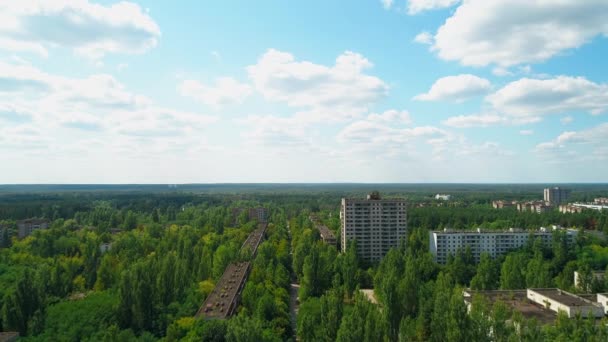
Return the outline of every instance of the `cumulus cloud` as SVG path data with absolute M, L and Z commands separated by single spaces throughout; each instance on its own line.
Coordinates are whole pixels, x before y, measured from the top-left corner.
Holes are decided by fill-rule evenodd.
M 444 125 L 457 128 L 486 127 L 496 125 L 521 125 L 539 122 L 542 118 L 533 116 L 527 117 L 510 117 L 495 113 L 485 113 L 483 114 L 466 115 L 454 116 L 442 121 Z
M 598 35 L 608 36 L 608 23 L 605 19 L 608 15 L 608 2 L 601 0 L 589 0 L 585 1 L 575 0 L 548 1 L 508 0 L 469 0 L 463 2 L 438 30 L 435 36 L 433 48 L 441 59 L 457 61 L 464 65 L 475 66 L 485 66 L 493 63 L 502 67 L 525 63 L 542 62 L 566 50 L 579 47 L 588 42 Z
M 472 97 L 485 94 L 492 88 L 491 83 L 487 80 L 471 74 L 462 74 L 454 76 L 449 76 L 438 79 L 427 93 L 420 94 L 414 97 L 415 100 L 424 101 L 444 101 L 461 102 Z
M 425 31 L 416 35 L 413 41 L 417 43 L 429 45 L 433 44 L 433 35 L 430 33 L 426 31 Z
M 404 110 L 402 111 L 392 109 L 386 111 L 382 113 L 373 113 L 367 116 L 367 120 L 374 122 L 392 124 L 411 124 L 412 120 L 409 112 Z
M 0 121 L 8 121 L 8 127 L 28 127 L 29 130 L 22 129 L 5 132 L 14 141 L 10 144 L 5 140 L 0 147 L 10 147 L 23 141 L 24 148 L 38 148 L 48 150 L 53 148 L 46 143 L 56 140 L 55 136 L 61 139 L 74 139 L 78 134 L 61 136 L 65 129 L 87 132 L 93 131 L 107 141 L 118 142 L 129 136 L 157 139 L 170 136 L 173 142 L 177 143 L 185 137 L 193 135 L 217 120 L 214 116 L 205 115 L 160 107 L 147 97 L 133 93 L 111 75 L 97 74 L 82 78 L 71 78 L 47 73 L 26 64 L 14 64 L 0 63 Z M 75 143 L 63 141 L 62 147 Z M 24 137 L 18 138 L 21 133 Z
M 408 14 L 413 15 L 417 14 L 424 11 L 431 10 L 440 9 L 450 7 L 460 2 L 460 0 L 408 0 Z
M 254 85 L 256 90 L 269 100 L 274 101 L 284 102 L 293 107 L 332 108 L 340 107 L 345 108 L 366 108 L 372 103 L 386 96 L 389 87 L 379 78 L 365 74 L 364 71 L 372 67 L 372 63 L 361 55 L 353 52 L 348 51 L 337 57 L 334 66 L 325 66 L 306 61 L 296 61 L 292 54 L 271 49 L 261 56 L 256 64 L 247 67 L 248 74 Z
M 181 95 L 192 98 L 207 105 L 218 106 L 230 104 L 241 103 L 252 93 L 252 88 L 248 84 L 241 83 L 234 79 L 229 77 L 217 78 L 214 85 L 205 85 L 195 80 L 185 80 L 177 87 Z
M 608 123 L 604 123 L 588 129 L 577 131 L 567 131 L 562 133 L 554 139 L 550 141 L 541 143 L 536 146 L 535 151 L 538 153 L 556 158 L 563 161 L 563 156 L 567 155 L 577 159 L 586 159 L 596 163 L 599 160 L 608 160 L 608 149 L 605 148 L 608 144 Z M 573 158 L 569 158 L 567 162 L 571 162 Z
M 599 114 L 608 108 L 608 85 L 594 83 L 582 77 L 559 76 L 551 79 L 533 79 L 525 78 L 512 82 L 485 98 L 497 111 L 513 116 L 536 116 L 576 111 Z
M 77 54 L 96 59 L 100 58 L 109 53 L 142 53 L 156 46 L 161 34 L 160 29 L 154 20 L 137 4 L 125 1 L 107 6 L 91 3 L 87 0 L 26 0 L 24 1 L 3 1 L 0 5 L 0 49 L 15 51 L 29 51 L 45 56 L 49 54 L 49 49 L 57 46 L 73 49 Z

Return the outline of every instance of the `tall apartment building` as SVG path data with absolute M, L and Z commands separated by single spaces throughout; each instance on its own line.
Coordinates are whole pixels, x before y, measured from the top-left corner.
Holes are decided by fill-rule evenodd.
M 480 229 L 468 231 L 457 231 L 447 230 L 430 232 L 430 251 L 434 256 L 437 263 L 446 264 L 449 255 L 455 255 L 458 250 L 464 249 L 469 246 L 476 262 L 479 262 L 481 253 L 487 253 L 493 258 L 506 253 L 510 250 L 519 248 L 525 245 L 529 238 L 540 238 L 545 245 L 551 245 L 553 234 L 551 230 L 543 229 L 536 231 L 527 231 L 512 228 L 506 231 L 484 231 Z M 569 228 L 566 232 L 569 245 L 573 243 L 578 232 Z
M 552 205 L 558 205 L 564 202 L 566 202 L 569 196 L 570 192 L 570 190 L 557 187 L 553 187 L 555 188 L 548 188 L 544 189 L 544 201 L 547 202 Z
M 342 198 L 340 215 L 341 221 L 341 248 L 344 253 L 352 240 L 357 240 L 357 253 L 360 259 L 373 262 L 378 261 L 387 253 L 390 248 L 398 246 L 401 239 L 405 238 L 407 231 L 407 208 L 405 199 L 381 199 L 378 192 L 367 195 L 367 199 Z

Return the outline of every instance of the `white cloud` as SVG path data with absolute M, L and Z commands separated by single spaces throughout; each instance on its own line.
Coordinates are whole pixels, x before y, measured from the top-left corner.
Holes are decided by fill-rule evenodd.
M 602 166 L 606 164 L 597 162 L 601 160 L 608 160 L 608 149 L 605 148 L 608 144 L 608 123 L 604 123 L 588 129 L 577 131 L 567 131 L 562 133 L 554 139 L 550 141 L 538 144 L 535 149 L 536 152 L 561 161 L 570 163 L 574 160 L 587 160 L 598 166 Z
M 389 87 L 379 78 L 364 74 L 363 71 L 372 67 L 372 63 L 359 54 L 348 51 L 337 57 L 335 65 L 330 67 L 306 61 L 296 61 L 292 54 L 270 49 L 258 60 L 257 64 L 247 67 L 248 74 L 256 89 L 268 100 L 286 102 L 289 106 L 300 107 L 325 108 L 366 108 L 372 103 L 386 96 Z
M 485 113 L 483 114 L 466 115 L 454 116 L 442 121 L 444 125 L 457 128 L 486 127 L 496 125 L 521 125 L 539 122 L 541 118 L 536 116 L 524 117 L 510 117 L 494 113 Z
M 12 64 L 0 63 L 0 121 L 6 121 L 10 131 L 4 131 L 7 138 L 0 145 L 4 148 L 8 147 L 15 151 L 20 151 L 20 145 L 28 149 L 37 148 L 50 153 L 78 143 L 79 136 L 83 134 L 88 138 L 94 133 L 96 137 L 106 142 L 106 150 L 114 150 L 114 144 L 133 146 L 133 141 L 125 139 L 129 137 L 138 137 L 137 143 L 143 151 L 153 141 L 162 141 L 165 146 L 180 144 L 191 137 L 195 137 L 210 124 L 216 121 L 216 117 L 160 107 L 147 97 L 129 92 L 124 85 L 109 74 L 97 74 L 82 78 L 71 78 L 47 73 L 26 64 Z M 28 127 L 19 129 L 14 127 Z
M 450 7 L 460 2 L 460 0 L 408 0 L 408 14 L 413 15 L 417 14 L 424 11 L 431 10 L 440 9 Z
M 514 74 L 508 68 L 502 67 L 499 66 L 492 69 L 492 73 L 496 76 L 502 77 L 507 76 L 511 76 Z
M 518 134 L 526 136 L 534 134 L 534 131 L 532 130 L 520 130 Z
M 96 59 L 103 57 L 106 53 L 142 53 L 156 46 L 161 34 L 157 23 L 135 3 L 125 1 L 107 6 L 91 3 L 87 0 L 25 0 L 21 1 L 3 1 L 0 5 L 0 48 L 12 51 L 30 51 L 44 56 L 48 55 L 49 48 L 64 47 L 73 49 L 77 54 Z
M 389 9 L 393 6 L 394 0 L 380 0 L 382 4 L 385 9 Z
M 574 121 L 574 120 L 572 116 L 567 116 L 562 118 L 561 117 L 560 122 L 565 125 L 570 123 Z
M 384 123 L 391 124 L 410 124 L 412 121 L 409 111 L 388 110 L 380 114 L 374 113 L 368 115 L 367 119 L 372 122 Z
M 227 77 L 217 78 L 214 85 L 208 86 L 201 83 L 195 80 L 184 80 L 178 87 L 179 93 L 183 96 L 189 97 L 208 105 L 217 106 L 230 104 L 241 103 L 253 92 L 251 86 L 239 82 L 232 78 Z
M 484 94 L 491 90 L 491 85 L 488 80 L 469 74 L 463 74 L 459 75 L 443 77 L 435 81 L 428 93 L 420 94 L 414 97 L 415 100 L 424 101 L 444 101 L 461 102 L 472 97 Z
M 493 125 L 501 124 L 505 124 L 508 120 L 506 118 L 497 114 L 482 114 L 478 115 L 463 115 L 451 117 L 441 123 L 447 126 L 459 128 L 480 127 L 485 127 Z
M 594 83 L 582 77 L 560 76 L 556 78 L 543 80 L 525 78 L 512 82 L 490 95 L 486 99 L 496 111 L 513 116 L 535 116 L 576 111 L 598 114 L 606 110 L 608 106 L 608 85 Z
M 571 0 L 549 1 L 509 0 L 469 0 L 463 2 L 454 13 L 437 31 L 433 48 L 441 59 L 459 61 L 462 65 L 483 66 L 491 64 L 509 66 L 524 63 L 542 62 L 566 50 L 579 47 L 588 42 L 598 35 L 608 36 L 608 23 L 605 19 L 608 15 L 608 2 L 601 0 Z
M 424 31 L 416 35 L 413 41 L 417 43 L 429 45 L 433 44 L 433 35 L 430 33 L 426 31 Z

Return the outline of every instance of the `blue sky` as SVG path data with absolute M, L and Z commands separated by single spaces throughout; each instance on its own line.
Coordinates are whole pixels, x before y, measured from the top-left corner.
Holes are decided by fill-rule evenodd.
M 605 60 L 608 55 L 608 4 L 605 0 L 574 1 L 475 0 L 261 1 L 152 1 L 27 0 L 0 4 L 0 183 L 200 183 L 229 182 L 608 182 L 608 71 Z

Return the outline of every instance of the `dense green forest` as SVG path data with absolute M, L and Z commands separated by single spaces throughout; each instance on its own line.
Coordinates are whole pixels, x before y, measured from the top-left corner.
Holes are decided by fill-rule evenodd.
M 0 223 L 7 237 L 0 249 L 0 331 L 19 331 L 25 340 L 98 341 L 164 340 L 169 341 L 286 341 L 298 336 L 301 341 L 492 341 L 591 340 L 605 341 L 608 337 L 605 326 L 587 320 L 558 317 L 554 326 L 542 326 L 538 322 L 526 321 L 499 303 L 492 306 L 476 297 L 471 314 L 467 316 L 461 289 L 516 289 L 530 287 L 556 287 L 573 292 L 573 271 L 580 270 L 586 291 L 608 291 L 608 284 L 594 280 L 590 271 L 607 269 L 608 247 L 599 233 L 608 233 L 608 214 L 594 211 L 572 214 L 549 213 L 539 214 L 491 209 L 490 200 L 500 198 L 535 198 L 537 189 L 506 192 L 502 189 L 454 192 L 454 201 L 447 203 L 431 200 L 436 188 L 387 191 L 388 196 L 403 196 L 412 201 L 408 213 L 409 236 L 399 248 L 395 248 L 378 264 L 365 264 L 357 260 L 355 246 L 344 253 L 322 242 L 308 217 L 313 212 L 339 236 L 339 199 L 344 196 L 363 196 L 364 187 L 356 189 L 341 188 L 315 192 L 278 190 L 231 192 L 106 191 L 13 192 L 0 194 Z M 477 265 L 466 249 L 451 258 L 446 266 L 436 264 L 428 250 L 428 231 L 445 227 L 468 229 L 479 227 L 498 229 L 513 227 L 536 228 L 553 224 L 576 227 L 594 231 L 580 234 L 574 246 L 567 246 L 563 236 L 556 232 L 552 249 L 535 241 L 496 260 L 484 255 Z M 252 269 L 244 288 L 238 313 L 228 320 L 200 320 L 193 317 L 229 263 L 239 260 L 252 260 Z M 265 239 L 254 258 L 239 252 L 241 245 L 258 224 L 244 213 L 234 216 L 232 209 L 263 206 L 269 210 L 270 220 Z M 16 221 L 31 217 L 47 218 L 51 228 L 37 231 L 22 240 L 16 238 Z M 290 322 L 290 283 L 299 283 L 297 329 Z M 373 304 L 357 290 L 373 287 L 379 304 Z

